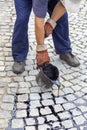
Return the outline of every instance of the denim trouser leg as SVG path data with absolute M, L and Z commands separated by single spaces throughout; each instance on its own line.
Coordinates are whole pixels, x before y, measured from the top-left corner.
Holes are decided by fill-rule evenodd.
M 28 38 L 28 25 L 29 17 L 31 12 L 32 4 L 32 0 L 14 0 L 16 12 L 16 16 L 17 16 L 15 24 L 14 29 L 12 40 L 12 55 L 15 61 L 24 61 L 26 59 L 29 47 Z
M 71 47 L 71 43 L 69 37 L 69 31 L 68 20 L 68 16 L 67 12 L 57 21 L 57 25 L 53 32 L 53 35 L 52 33 L 55 48 L 57 54 L 63 54 L 69 52 L 73 51 L 72 50 Z M 48 5 L 48 11 L 51 16 L 52 10 L 53 12 L 54 7 L 59 0 L 55 0 L 54 2 L 54 0 L 50 0 L 49 4 Z

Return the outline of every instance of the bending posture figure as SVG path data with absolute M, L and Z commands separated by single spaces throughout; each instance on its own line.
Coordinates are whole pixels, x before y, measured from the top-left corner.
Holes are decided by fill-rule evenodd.
M 50 60 L 50 58 L 49 58 L 46 45 L 44 43 L 44 36 L 46 37 L 50 35 L 48 34 L 52 34 L 52 32 L 56 26 L 56 22 L 61 18 L 59 17 L 62 17 L 66 11 L 66 10 L 62 3 L 60 2 L 57 3 L 54 9 L 50 19 L 48 19 L 44 27 L 44 18 L 46 14 L 46 10 L 48 9 L 46 9 L 48 4 L 48 0 L 44 0 L 44 4 L 43 9 L 41 5 L 42 3 L 38 0 L 33 0 L 33 8 L 35 15 L 35 30 L 37 45 L 36 60 L 37 58 L 37 66 L 42 66 L 44 64 L 49 62 Z M 36 8 L 34 10 L 34 6 L 35 8 L 37 4 L 39 5 L 38 8 L 36 11 Z M 41 12 L 39 16 L 38 12 L 40 11 L 40 12 Z M 40 10 L 38 11 L 37 10 Z
M 14 0 L 15 7 L 16 11 L 16 19 L 15 23 L 14 28 L 12 39 L 12 54 L 14 61 L 13 67 L 12 68 L 13 72 L 17 74 L 22 73 L 24 72 L 25 68 L 25 63 L 29 49 L 28 31 L 28 24 L 31 12 L 31 11 L 33 4 L 33 0 Z M 55 50 L 57 55 L 58 53 L 60 58 L 61 59 L 67 62 L 68 65 L 75 67 L 80 65 L 78 64 L 80 64 L 78 60 L 72 53 L 71 42 L 69 36 L 68 16 L 67 11 L 58 21 L 57 19 L 56 26 L 53 30 L 52 34 Z M 47 5 L 45 13 L 48 10 L 49 15 L 51 16 L 55 7 L 60 0 L 47 0 Z M 35 5 L 37 6 L 33 8 L 35 9 L 36 8 L 37 15 L 36 16 L 40 18 L 44 18 L 46 14 L 41 17 L 41 12 L 37 10 L 39 5 Z M 42 2 L 41 7 L 44 11 L 44 8 L 45 0 L 37 0 Z M 42 42 L 39 43 L 38 39 L 37 38 L 38 44 L 44 43 Z M 36 34 L 36 37 L 38 37 L 38 34 Z M 43 37 L 44 40 L 44 35 L 42 35 Z M 36 27 L 37 29 L 37 24 Z M 38 46 L 37 49 L 38 51 Z M 37 53 L 36 56 L 37 58 Z M 37 63 L 38 65 L 38 60 Z M 43 32 L 44 34 L 44 31 Z

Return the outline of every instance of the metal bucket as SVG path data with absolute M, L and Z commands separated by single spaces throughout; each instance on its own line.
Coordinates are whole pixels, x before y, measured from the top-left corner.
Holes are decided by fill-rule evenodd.
M 36 79 L 37 83 L 41 86 L 45 86 L 44 87 L 48 88 L 52 87 L 53 84 L 56 84 L 58 86 L 58 90 L 60 87 L 59 74 L 58 68 L 55 66 L 51 64 L 46 64 L 46 65 L 40 68 L 40 72 L 39 73 L 36 77 Z

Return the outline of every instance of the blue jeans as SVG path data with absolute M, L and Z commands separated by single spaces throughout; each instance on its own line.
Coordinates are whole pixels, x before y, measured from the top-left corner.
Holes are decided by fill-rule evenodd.
M 28 24 L 31 11 L 32 7 L 32 0 L 14 0 L 16 10 L 16 14 L 17 16 L 16 21 L 14 26 L 14 30 L 12 40 L 12 55 L 15 61 L 22 61 L 26 60 L 27 54 L 29 50 L 28 32 Z M 57 54 L 63 54 L 69 52 L 71 52 L 72 51 L 71 47 L 71 43 L 69 37 L 68 19 L 68 14 L 66 13 L 58 20 L 57 25 L 55 29 L 52 34 L 55 48 Z M 55 5 L 59 0 L 50 0 L 48 6 L 48 11 L 51 16 L 51 14 Z

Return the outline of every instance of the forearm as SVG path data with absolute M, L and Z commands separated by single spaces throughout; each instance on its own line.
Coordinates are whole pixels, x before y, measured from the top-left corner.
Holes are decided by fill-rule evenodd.
M 40 67 L 44 65 L 45 64 L 50 62 L 50 58 L 47 51 L 47 47 L 44 43 L 44 18 L 39 18 L 35 16 L 35 32 L 37 45 L 36 48 L 36 59 L 37 63 L 36 63 L 38 67 Z
M 44 18 L 40 18 L 36 16 L 35 17 L 35 30 L 36 40 L 37 44 L 42 45 L 44 44 Z
M 62 17 L 60 16 L 64 16 L 63 15 L 66 11 L 66 9 L 61 2 L 58 2 L 55 7 L 51 16 L 51 20 L 52 19 L 56 22 Z

